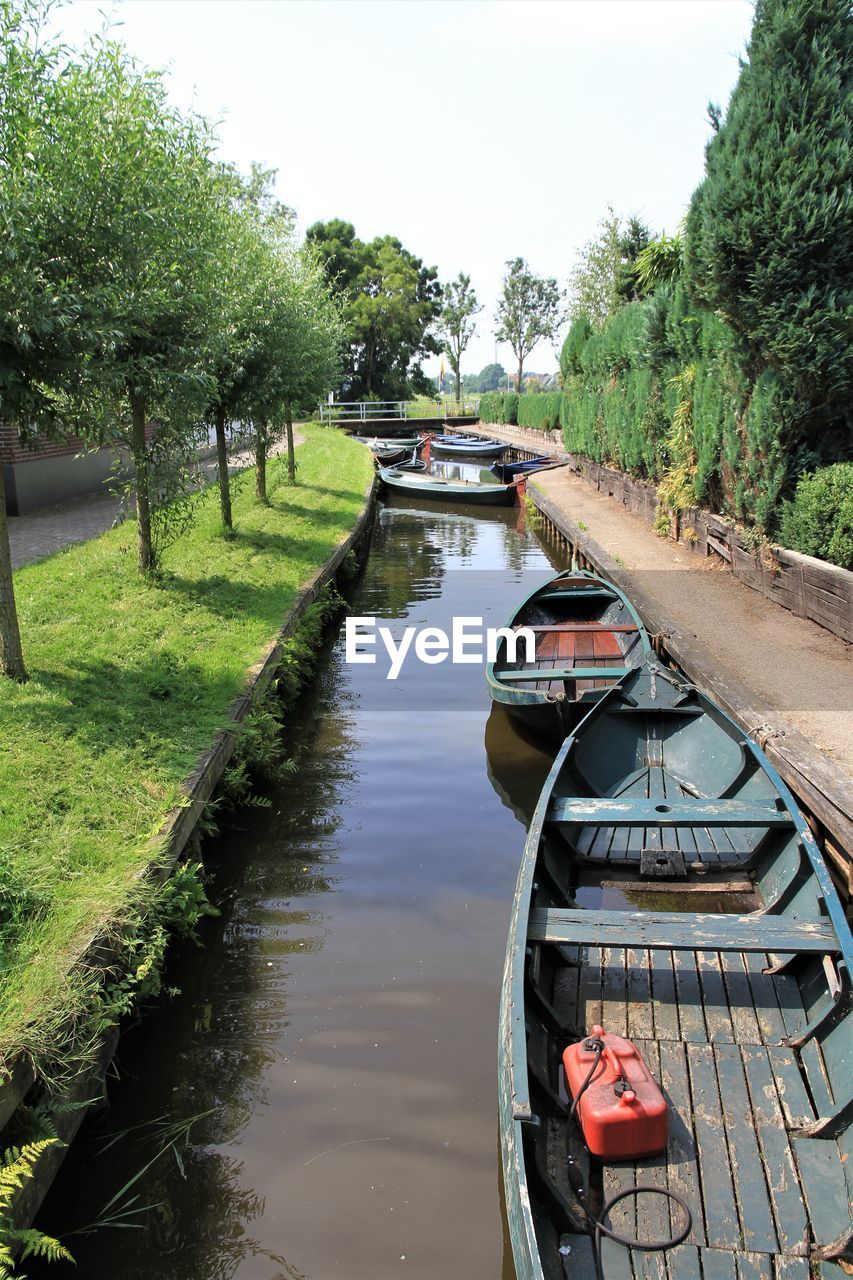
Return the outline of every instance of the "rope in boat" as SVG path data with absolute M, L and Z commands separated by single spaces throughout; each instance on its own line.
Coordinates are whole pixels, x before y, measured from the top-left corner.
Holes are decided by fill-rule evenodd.
M 589 1210 L 581 1172 L 574 1163 L 570 1154 L 568 1168 L 569 1181 L 578 1198 L 585 1215 L 593 1229 L 593 1257 L 597 1280 L 605 1280 L 601 1259 L 601 1237 L 605 1236 L 626 1248 L 651 1252 L 668 1250 L 683 1242 L 691 1231 L 693 1223 L 692 1212 L 683 1198 L 670 1189 L 649 1184 L 642 1184 L 623 1189 L 605 1201 L 598 1219 Z M 654 1194 L 663 1196 L 677 1203 L 684 1213 L 685 1221 L 681 1230 L 668 1238 L 657 1241 L 644 1241 L 621 1235 L 605 1225 L 604 1221 L 611 1209 L 624 1199 L 644 1194 Z M 572 1102 L 569 1117 L 569 1125 L 577 1119 L 577 1108 L 582 1096 L 590 1084 L 598 1067 L 605 1048 L 603 1040 L 597 1036 L 589 1042 L 595 1048 L 595 1056 L 591 1068 Z

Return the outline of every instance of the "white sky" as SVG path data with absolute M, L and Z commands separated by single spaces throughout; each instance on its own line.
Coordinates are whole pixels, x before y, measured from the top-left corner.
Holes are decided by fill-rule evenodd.
M 245 169 L 252 159 L 279 170 L 278 196 L 297 210 L 302 231 L 315 220 L 341 217 L 353 223 L 360 238 L 393 233 L 446 280 L 465 270 L 486 307 L 462 368 L 471 373 L 496 358 L 512 369 L 512 350 L 493 342 L 493 313 L 506 258 L 523 256 L 537 272 L 566 283 L 579 248 L 593 236 L 609 202 L 621 215 L 638 214 L 656 231 L 674 231 L 703 172 L 707 100 L 726 105 L 750 30 L 753 6 L 745 0 L 127 0 L 112 7 L 100 0 L 71 0 L 57 22 L 72 44 L 99 27 L 106 12 L 119 24 L 117 35 L 146 63 L 170 68 L 173 100 L 218 120 L 222 155 Z M 542 343 L 527 361 L 531 371 L 556 369 L 556 353 Z

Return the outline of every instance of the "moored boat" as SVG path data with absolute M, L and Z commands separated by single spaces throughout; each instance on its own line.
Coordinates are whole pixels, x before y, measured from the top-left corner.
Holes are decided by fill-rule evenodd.
M 426 499 L 481 505 L 510 506 L 516 501 L 517 490 L 514 484 L 485 484 L 460 480 L 451 480 L 428 474 L 413 474 L 394 468 L 379 468 L 379 474 L 384 484 L 393 492 Z
M 527 662 L 524 641 L 519 641 L 514 659 L 509 655 L 506 639 L 501 640 L 494 663 L 487 664 L 486 679 L 492 701 L 502 703 L 511 714 L 536 731 L 561 739 L 603 693 L 648 655 L 652 648 L 647 634 L 631 602 L 614 584 L 590 572 L 572 569 L 559 573 L 531 593 L 515 611 L 506 626 L 511 629 L 529 627 L 535 636 L 535 658 Z
M 468 457 L 486 459 L 497 459 L 505 453 L 509 446 L 498 441 L 475 438 L 466 438 L 442 436 L 434 436 L 431 441 L 431 450 L 436 456 L 451 457 Z
M 520 475 L 525 475 L 544 470 L 554 469 L 565 465 L 561 460 L 552 456 L 545 455 L 538 457 L 509 463 L 501 462 L 494 462 L 490 469 L 501 481 L 507 482 Z
M 420 450 L 425 444 L 427 437 L 423 435 L 413 436 L 401 436 L 395 437 L 369 437 L 355 436 L 351 437 L 358 442 L 367 445 L 374 453 L 381 450 L 392 449 Z
M 561 746 L 531 822 L 513 903 L 501 999 L 499 1047 L 501 1147 L 509 1227 L 518 1280 L 563 1280 L 567 1277 L 768 1277 L 842 1276 L 831 1260 L 853 1257 L 853 1227 L 848 1207 L 853 1189 L 851 984 L 853 937 L 810 828 L 762 751 L 709 698 L 650 658 L 603 697 Z M 654 1158 L 631 1160 L 591 1159 L 574 1124 L 562 1059 L 565 1048 L 601 1030 L 631 1038 L 664 1092 L 668 1117 L 666 1149 Z M 686 1229 L 686 1242 L 666 1253 L 627 1251 L 618 1240 L 672 1241 Z M 601 908 L 607 892 L 619 896 L 621 909 Z

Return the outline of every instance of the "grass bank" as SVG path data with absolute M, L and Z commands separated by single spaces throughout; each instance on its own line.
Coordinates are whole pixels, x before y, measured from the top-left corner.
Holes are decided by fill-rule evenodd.
M 15 580 L 30 682 L 0 687 L 0 1063 L 23 1052 L 38 1060 L 53 1049 L 61 1025 L 83 1000 L 84 987 L 73 963 L 94 933 L 119 923 L 138 889 L 138 873 L 157 854 L 156 836 L 168 811 L 182 800 L 182 783 L 216 732 L 226 724 L 228 709 L 264 645 L 273 638 L 303 585 L 351 530 L 361 510 L 372 467 L 368 452 L 336 431 L 310 427 L 298 452 L 298 487 L 286 486 L 284 459 L 273 460 L 268 471 L 269 507 L 257 505 L 248 475 L 234 496 L 235 538 L 221 536 L 217 492 L 209 489 L 200 499 L 192 528 L 164 555 L 162 582 L 148 584 L 136 575 L 132 523 L 17 572 Z

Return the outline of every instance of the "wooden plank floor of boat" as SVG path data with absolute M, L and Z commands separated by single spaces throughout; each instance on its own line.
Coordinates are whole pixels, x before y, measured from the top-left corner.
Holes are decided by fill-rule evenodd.
M 565 631 L 556 627 L 537 634 L 536 659 L 533 666 L 542 670 L 569 670 L 575 667 L 582 668 L 623 667 L 624 655 L 615 634 L 609 630 L 582 632 Z M 583 693 L 593 689 L 607 689 L 612 682 L 604 678 L 577 681 L 574 694 L 577 698 Z M 563 688 L 564 680 L 544 680 L 527 683 L 524 688 L 544 691 Z
M 803 1046 L 801 1063 L 783 1040 L 801 1031 L 807 1021 L 796 982 L 789 975 L 764 973 L 771 961 L 760 954 L 580 948 L 580 965 L 562 970 L 554 998 L 567 1023 L 627 1036 L 635 1041 L 670 1103 L 670 1138 L 667 1153 L 656 1159 L 602 1166 L 604 1199 L 627 1186 L 657 1184 L 679 1193 L 692 1208 L 693 1226 L 687 1241 L 676 1249 L 654 1253 L 627 1250 L 614 1242 L 603 1240 L 602 1261 L 606 1280 L 811 1280 L 848 1274 L 830 1262 L 810 1264 L 809 1248 L 816 1241 L 824 1246 L 840 1235 L 849 1210 L 849 1188 L 836 1142 L 797 1134 L 830 1104 L 820 1051 L 813 1040 Z M 662 1197 L 644 1196 L 618 1204 L 609 1220 L 615 1231 L 648 1239 L 667 1237 L 683 1220 L 678 1206 Z M 590 1236 L 568 1236 L 563 1239 L 565 1273 L 572 1280 L 595 1280 Z

